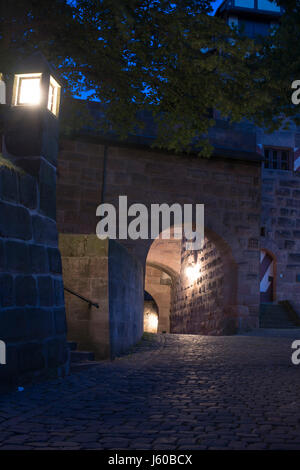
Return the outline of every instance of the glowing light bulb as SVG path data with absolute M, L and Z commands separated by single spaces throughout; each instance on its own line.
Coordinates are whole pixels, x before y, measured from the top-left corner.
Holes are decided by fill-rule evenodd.
M 188 265 L 188 266 L 185 271 L 187 276 L 190 281 L 195 281 L 199 275 L 199 270 L 200 268 L 198 264 L 194 264 L 196 265 Z
M 13 91 L 13 97 L 12 101 L 14 106 L 35 106 L 39 105 L 43 107 L 47 106 L 48 110 L 58 117 L 59 110 L 61 87 L 57 81 L 50 75 L 48 83 L 47 78 L 43 78 L 43 73 L 39 73 L 35 73 L 17 74 L 15 75 Z M 47 94 L 48 96 L 47 102 L 45 102 Z
M 20 105 L 24 104 L 29 105 L 36 105 L 40 103 L 41 94 L 40 85 L 40 79 L 38 78 L 21 78 L 19 87 L 20 85 L 19 97 L 18 101 Z

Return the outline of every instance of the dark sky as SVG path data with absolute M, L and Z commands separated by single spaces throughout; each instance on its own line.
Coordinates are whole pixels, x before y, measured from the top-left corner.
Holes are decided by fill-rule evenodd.
M 216 1 L 212 3 L 213 9 L 214 7 L 214 13 L 216 10 L 222 2 L 224 0 L 216 0 Z

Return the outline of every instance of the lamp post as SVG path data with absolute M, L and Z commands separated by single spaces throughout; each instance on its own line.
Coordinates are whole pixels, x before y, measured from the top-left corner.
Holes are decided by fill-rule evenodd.
M 39 165 L 37 157 L 42 157 L 56 167 L 56 162 L 58 146 L 58 122 L 61 92 L 61 86 L 52 68 L 41 53 L 36 53 L 16 64 L 13 77 L 7 85 L 6 95 L 8 107 L 4 129 L 4 140 L 7 157 L 17 161 L 16 163 L 35 176 L 39 173 Z
M 60 92 L 61 88 L 56 79 L 48 73 L 36 72 L 28 73 L 15 74 L 14 79 L 12 101 L 12 106 L 34 106 L 45 107 L 54 115 L 58 117 L 60 100 Z

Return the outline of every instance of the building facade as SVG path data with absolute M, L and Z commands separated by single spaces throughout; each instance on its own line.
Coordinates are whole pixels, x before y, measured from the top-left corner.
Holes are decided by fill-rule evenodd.
M 269 134 L 258 128 L 255 129 L 256 136 L 257 150 L 264 158 L 262 165 L 261 229 L 260 245 L 261 255 L 260 289 L 261 295 L 261 302 L 268 302 L 290 300 L 297 310 L 300 298 L 300 275 L 299 252 L 300 248 L 298 231 L 300 222 L 299 218 L 300 150 L 300 130 L 292 122 L 288 130 L 282 130 Z M 219 7 L 216 14 L 226 19 L 227 23 L 243 28 L 243 33 L 253 38 L 267 34 L 269 28 L 277 24 L 283 10 L 273 2 L 266 0 L 226 0 Z

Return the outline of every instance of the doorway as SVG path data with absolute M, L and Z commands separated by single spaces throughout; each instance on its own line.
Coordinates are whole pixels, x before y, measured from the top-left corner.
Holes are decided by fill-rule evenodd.
M 263 249 L 262 249 L 260 253 L 260 303 L 270 303 L 274 301 L 275 295 L 274 297 L 275 285 L 274 277 L 275 271 L 275 263 L 273 255 L 269 252 Z

